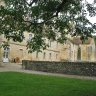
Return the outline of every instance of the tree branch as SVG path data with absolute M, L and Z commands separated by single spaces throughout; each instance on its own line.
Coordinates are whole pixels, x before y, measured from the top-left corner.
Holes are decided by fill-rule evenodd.
M 29 3 L 25 0 L 25 1 L 28 6 L 32 6 L 33 3 L 37 1 L 38 0 L 33 0 L 31 1 L 33 2 Z
M 29 7 L 29 3 L 25 0 L 25 2 Z
M 55 15 L 53 15 L 50 17 L 45 21 L 43 22 L 45 23 L 49 21 L 51 19 L 58 16 L 58 14 L 62 9 L 64 4 L 67 3 L 68 0 L 62 0 L 62 3 L 56 8 L 56 12 Z M 53 12 L 53 14 L 54 14 L 54 13 Z
M 62 2 L 56 9 L 56 16 L 58 16 L 58 14 L 62 9 L 64 4 L 68 2 L 68 0 L 62 0 Z
M 32 6 L 33 3 L 39 1 L 37 0 L 32 0 L 32 2 L 30 2 L 29 6 Z
M 53 15 L 48 18 L 46 18 L 48 19 L 42 22 L 38 23 L 35 23 L 34 21 L 34 23 L 30 21 L 23 21 L 26 22 L 30 23 L 30 26 L 34 24 L 42 24 L 46 23 L 51 19 L 58 16 L 58 14 L 62 9 L 64 5 L 65 4 L 66 4 L 68 0 L 62 0 L 61 4 L 57 6 L 55 14 L 53 12 Z M 28 5 L 30 6 L 35 2 L 37 1 L 35 0 L 34 0 Z

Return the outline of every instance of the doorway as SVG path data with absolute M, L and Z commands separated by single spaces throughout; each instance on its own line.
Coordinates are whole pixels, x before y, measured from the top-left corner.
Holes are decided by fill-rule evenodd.
M 3 62 L 9 62 L 9 57 L 8 59 L 9 52 L 9 48 L 7 47 L 4 48 L 3 57 Z

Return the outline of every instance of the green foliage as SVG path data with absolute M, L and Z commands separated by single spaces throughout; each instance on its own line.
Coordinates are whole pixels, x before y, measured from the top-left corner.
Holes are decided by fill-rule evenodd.
M 10 46 L 8 42 L 3 41 L 0 45 L 0 48 L 9 48 L 9 46 Z
M 30 53 L 31 52 L 38 50 L 37 51 L 43 48 L 44 50 L 47 46 L 47 45 L 45 41 L 42 39 L 46 38 L 59 41 L 62 43 L 66 40 L 68 34 L 72 35 L 73 36 L 81 36 L 81 38 L 82 40 L 87 38 L 88 37 L 92 37 L 92 33 L 96 30 L 96 24 L 93 24 L 86 18 L 87 12 L 91 17 L 96 15 L 96 10 L 95 3 L 91 4 L 90 4 L 85 0 L 85 4 L 82 0 L 2 0 L 5 4 L 5 6 L 0 5 L 0 35 L 3 34 L 8 40 L 12 39 L 15 41 L 17 41 L 22 42 L 24 39 L 24 31 L 31 32 L 34 36 L 30 42 L 28 40 L 27 47 Z

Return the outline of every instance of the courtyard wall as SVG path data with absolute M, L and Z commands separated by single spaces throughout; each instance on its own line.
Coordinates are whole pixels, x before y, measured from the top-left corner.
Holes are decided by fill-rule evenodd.
M 47 61 L 35 61 L 23 60 L 22 63 L 22 68 L 26 70 L 32 70 L 45 72 L 56 73 L 68 74 L 77 75 L 93 76 L 96 76 L 96 62 L 61 62 L 51 61 L 53 62 Z

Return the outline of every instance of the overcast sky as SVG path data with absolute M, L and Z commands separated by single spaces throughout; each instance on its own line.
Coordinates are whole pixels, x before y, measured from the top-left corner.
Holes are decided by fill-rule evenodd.
M 94 0 L 86 0 L 90 3 L 93 3 Z
M 91 21 L 89 22 L 96 23 L 96 15 L 95 17 L 91 17 L 87 16 L 87 18 Z M 94 0 L 87 0 L 88 2 L 92 4 Z

